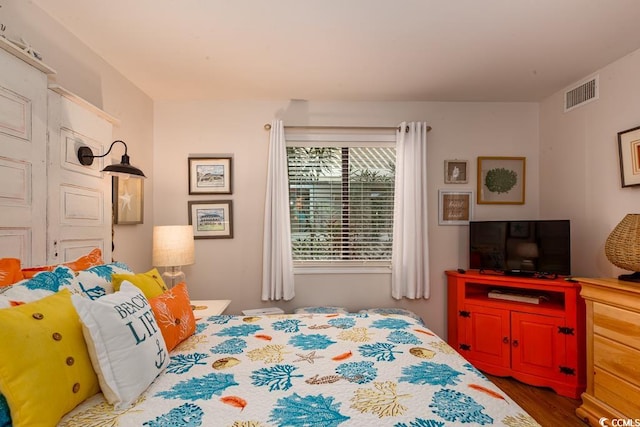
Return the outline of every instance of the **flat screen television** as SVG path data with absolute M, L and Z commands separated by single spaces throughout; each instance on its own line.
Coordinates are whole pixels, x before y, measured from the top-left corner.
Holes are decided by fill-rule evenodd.
M 551 274 L 567 276 L 571 274 L 570 227 L 570 220 L 525 220 L 521 221 L 470 221 L 469 232 L 469 243 L 470 269 L 491 270 L 517 275 Z

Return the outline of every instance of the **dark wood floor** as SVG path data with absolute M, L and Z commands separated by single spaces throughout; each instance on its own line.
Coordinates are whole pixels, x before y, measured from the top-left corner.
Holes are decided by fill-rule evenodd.
M 537 421 L 544 427 L 584 427 L 588 425 L 575 415 L 575 410 L 581 403 L 581 401 L 558 395 L 553 391 L 547 388 L 530 386 L 511 378 L 504 378 L 487 375 L 487 377 L 515 401 Z

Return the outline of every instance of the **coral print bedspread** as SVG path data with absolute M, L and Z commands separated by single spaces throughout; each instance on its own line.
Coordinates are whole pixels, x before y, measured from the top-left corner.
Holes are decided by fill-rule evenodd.
M 116 411 L 99 394 L 85 401 L 61 421 L 60 426 L 173 426 L 368 426 L 416 427 L 497 425 L 518 426 L 533 426 L 537 423 L 517 405 L 418 320 L 407 316 L 364 313 L 317 313 L 253 317 L 221 315 L 198 322 L 196 333 L 172 351 L 169 366 L 130 408 Z

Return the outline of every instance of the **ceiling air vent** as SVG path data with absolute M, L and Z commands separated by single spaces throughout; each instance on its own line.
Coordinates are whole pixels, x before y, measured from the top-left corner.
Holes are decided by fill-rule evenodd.
M 564 111 L 567 112 L 594 100 L 598 99 L 599 95 L 598 75 L 565 91 L 565 106 Z

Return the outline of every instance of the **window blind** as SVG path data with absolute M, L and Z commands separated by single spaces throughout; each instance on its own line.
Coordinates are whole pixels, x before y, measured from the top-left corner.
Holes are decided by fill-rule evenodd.
M 287 141 L 291 229 L 293 258 L 296 264 L 309 263 L 333 263 L 348 264 L 375 261 L 390 261 L 392 246 L 395 163 L 395 147 L 386 136 L 386 143 L 378 138 L 340 138 L 333 134 L 332 139 L 319 137 L 319 141 Z

